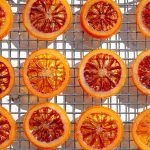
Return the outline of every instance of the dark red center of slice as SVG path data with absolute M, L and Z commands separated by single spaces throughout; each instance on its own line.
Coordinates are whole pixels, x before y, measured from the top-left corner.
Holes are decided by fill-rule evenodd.
M 89 8 L 86 18 L 89 25 L 90 26 L 95 30 L 100 31 L 108 31 L 112 29 L 115 25 L 117 22 L 118 18 L 118 14 L 114 7 L 109 3 L 102 1 L 100 1 L 95 3 Z
M 150 2 L 148 2 L 145 6 L 142 11 L 142 19 L 144 24 L 146 28 L 150 30 Z
M 48 107 L 43 107 L 34 112 L 31 117 L 29 121 L 29 125 L 30 129 L 31 130 L 34 137 L 39 141 L 48 143 L 57 139 L 63 135 L 64 133 L 64 126 L 61 119 L 60 115 L 54 110 Z
M 144 57 L 144 59 L 139 63 L 138 70 L 138 74 L 139 80 L 143 86 L 144 86 L 149 89 L 150 89 L 150 56 L 148 56 Z
M 8 89 L 10 81 L 10 74 L 8 69 L 6 65 L 2 62 L 0 62 L 0 94 L 4 92 Z
M 121 76 L 121 67 L 119 62 L 112 56 L 107 54 L 101 53 L 96 55 L 95 55 L 90 58 L 86 64 L 84 70 L 84 75 L 86 83 L 88 84 L 90 88 L 91 88 L 95 91 L 99 92 L 100 91 L 108 91 L 116 87 L 120 80 Z
M 30 83 L 35 90 L 41 93 L 46 94 L 50 93 L 58 89 L 63 83 L 65 79 L 66 75 L 65 69 L 63 64 L 62 61 L 57 58 L 53 55 L 49 54 L 44 54 L 40 55 L 31 60 L 29 64 L 27 73 Z
M 3 9 L 0 7 L 0 30 L 1 28 L 4 24 L 6 20 L 6 15 Z
M 62 4 L 60 0 L 36 0 L 33 4 L 31 8 L 30 15 L 30 19 L 32 26 L 33 26 L 39 31 L 45 33 L 50 33 L 58 31 L 59 29 L 63 27 L 66 21 L 67 15 L 66 9 L 64 5 Z
M 9 140 L 10 130 L 11 132 L 11 127 L 6 117 L 4 116 L 0 113 L 0 144 L 3 144 L 8 138 Z
M 116 122 L 112 117 L 107 114 L 103 113 L 93 113 L 89 115 L 83 122 L 80 129 L 82 136 L 84 142 L 88 145 L 95 149 L 101 149 L 105 148 L 109 145 L 112 144 L 115 139 L 116 139 L 118 131 L 118 127 Z

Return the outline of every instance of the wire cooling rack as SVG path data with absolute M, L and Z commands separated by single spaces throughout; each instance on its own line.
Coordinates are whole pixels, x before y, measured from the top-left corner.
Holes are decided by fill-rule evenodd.
M 60 36 L 54 41 L 46 41 L 38 40 L 30 36 L 26 31 L 22 23 L 22 11 L 26 2 L 25 0 L 10 0 L 8 1 L 11 6 L 14 13 L 14 22 L 13 27 L 11 31 L 8 36 L 4 38 L 4 40 L 0 42 L 0 54 L 5 57 L 10 59 L 12 64 L 15 69 L 16 77 L 15 86 L 9 96 L 4 97 L 0 102 L 2 106 L 9 110 L 15 119 L 17 123 L 18 130 L 17 131 L 17 137 L 13 144 L 7 149 L 11 150 L 37 150 L 26 138 L 24 134 L 22 129 L 23 119 L 24 115 L 31 105 L 45 101 L 51 101 L 58 104 L 65 109 L 72 123 L 72 128 L 71 135 L 68 141 L 62 146 L 57 149 L 72 150 L 77 150 L 81 149 L 75 138 L 74 131 L 74 125 L 76 120 L 80 114 L 82 112 L 87 108 L 94 105 L 102 105 L 111 108 L 119 113 L 124 123 L 125 130 L 123 138 L 121 143 L 117 149 L 120 150 L 136 150 L 138 149 L 134 143 L 131 134 L 130 129 L 130 125 L 133 120 L 138 113 L 149 107 L 150 102 L 150 98 L 144 95 L 138 91 L 133 84 L 131 78 L 131 63 L 142 50 L 150 48 L 150 40 L 146 38 L 140 33 L 138 31 L 135 21 L 135 10 L 138 0 L 118 0 L 116 1 L 120 7 L 123 14 L 123 23 L 119 33 L 112 37 L 106 40 L 97 40 L 93 39 L 83 32 L 80 26 L 79 17 L 79 12 L 81 7 L 85 1 L 81 0 L 68 0 L 71 5 L 73 13 L 73 22 L 71 28 L 64 34 Z M 128 69 L 128 76 L 127 81 L 124 87 L 119 94 L 110 98 L 106 99 L 100 99 L 96 100 L 89 96 L 85 93 L 81 89 L 77 80 L 77 70 L 78 64 L 85 54 L 89 53 L 92 49 L 96 49 L 99 48 L 104 48 L 111 49 L 117 52 L 124 60 L 127 65 Z M 71 80 L 69 85 L 67 89 L 62 93 L 52 99 L 43 100 L 29 94 L 27 90 L 24 86 L 22 82 L 22 78 L 20 73 L 21 69 L 23 63 L 26 58 L 32 51 L 41 48 L 52 48 L 56 49 L 66 56 L 68 60 L 71 67 Z

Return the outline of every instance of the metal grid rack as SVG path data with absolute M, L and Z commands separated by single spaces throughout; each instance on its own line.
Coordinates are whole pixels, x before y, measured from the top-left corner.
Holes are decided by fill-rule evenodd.
M 62 93 L 56 97 L 54 97 L 51 101 L 60 105 L 65 109 L 72 123 L 72 130 L 71 135 L 69 139 L 63 146 L 57 149 L 72 150 L 76 150 L 81 149 L 79 145 L 75 139 L 74 132 L 74 125 L 77 118 L 83 110 L 84 111 L 87 107 L 95 105 L 101 105 L 106 106 L 114 110 L 119 113 L 124 123 L 125 129 L 123 139 L 121 143 L 117 149 L 122 150 L 136 150 L 137 148 L 133 141 L 130 131 L 130 125 L 132 121 L 138 113 L 149 107 L 150 101 L 149 97 L 145 96 L 136 89 L 132 82 L 131 77 L 131 63 L 142 50 L 150 48 L 150 40 L 146 38 L 140 33 L 138 31 L 135 21 L 135 9 L 137 4 L 139 0 L 116 0 L 116 1 L 120 7 L 123 14 L 123 23 L 119 33 L 109 39 L 105 40 L 97 40 L 93 39 L 83 32 L 80 26 L 79 17 L 79 11 L 81 7 L 85 1 L 81 0 L 68 0 L 72 8 L 74 19 L 71 28 L 64 34 L 60 36 L 54 41 L 44 41 L 38 40 L 30 36 L 26 31 L 22 23 L 22 17 L 21 17 L 23 8 L 27 0 L 8 0 L 11 6 L 14 13 L 14 24 L 12 29 L 8 36 L 4 40 L 0 42 L 0 53 L 5 57 L 10 59 L 12 64 L 15 69 L 16 77 L 15 86 L 11 93 L 0 101 L 1 105 L 9 110 L 14 117 L 17 123 L 18 130 L 17 131 L 17 137 L 15 141 L 12 146 L 7 149 L 16 150 L 33 150 L 37 149 L 26 139 L 22 129 L 23 117 L 26 112 L 30 106 L 39 102 L 45 101 L 45 100 L 35 97 L 29 94 L 27 90 L 22 83 L 22 78 L 20 72 L 23 63 L 28 54 L 34 50 L 42 48 L 52 48 L 56 49 L 65 55 L 69 62 L 71 67 L 71 81 L 67 89 Z M 81 89 L 77 80 L 77 68 L 78 64 L 85 54 L 94 49 L 100 48 L 98 47 L 104 48 L 111 49 L 115 51 L 123 58 L 126 63 L 128 67 L 128 76 L 127 81 L 124 87 L 119 94 L 110 98 L 106 99 L 102 99 L 96 100 L 89 96 L 85 93 Z M 46 100 L 46 101 L 50 101 L 50 99 Z

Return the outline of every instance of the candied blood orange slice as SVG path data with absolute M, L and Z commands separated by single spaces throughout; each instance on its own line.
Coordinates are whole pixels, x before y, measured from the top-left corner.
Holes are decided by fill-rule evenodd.
M 137 145 L 138 145 L 139 149 L 146 150 L 150 150 L 150 109 L 148 109 L 144 111 L 137 116 L 134 120 L 132 124 L 131 130 L 132 132 L 133 139 Z
M 4 1 L 0 1 L 0 39 L 1 39 L 8 34 L 12 26 L 13 20 L 13 14 L 10 6 L 7 2 L 3 0 Z
M 67 116 L 66 112 L 59 106 L 55 104 L 47 102 L 48 103 L 44 103 L 38 104 L 32 107 L 27 113 L 24 120 L 24 125 L 23 125 L 25 133 L 28 139 L 35 145 L 40 148 L 45 148 L 49 149 L 51 148 L 55 148 L 63 144 L 68 138 L 70 134 L 71 126 L 69 119 Z
M 10 93 L 10 92 L 14 85 L 15 77 L 14 69 L 13 68 L 9 61 L 5 58 L 1 56 L 0 57 L 0 98 L 4 97 L 5 96 Z
M 83 28 L 85 32 L 86 32 L 95 38 L 106 38 L 110 37 L 118 31 L 121 25 L 122 21 L 122 14 L 119 7 L 118 6 L 113 0 L 89 0 L 82 6 L 80 14 L 80 19 L 81 25 Z
M 141 0 L 138 5 L 136 11 L 136 21 L 139 28 L 140 32 L 142 32 L 145 36 L 150 37 L 150 0 Z
M 114 52 L 109 50 L 99 49 L 98 50 L 94 50 L 89 53 L 84 57 L 79 66 L 78 79 L 80 84 L 84 91 L 88 93 L 90 95 L 96 98 L 106 98 L 117 94 L 123 86 L 126 80 L 126 66 L 122 59 Z
M 54 39 L 58 36 L 66 31 L 69 27 L 71 23 L 72 18 L 72 14 L 71 9 L 67 1 L 66 0 L 60 1 L 62 0 L 29 0 L 24 9 L 23 16 L 23 22 L 27 30 L 34 36 L 40 39 L 48 40 L 52 40 Z
M 137 57 L 134 61 L 132 65 L 132 78 L 134 83 L 138 89 L 142 92 L 147 95 L 150 95 L 150 50 L 146 50 L 144 51 L 140 54 Z
M 55 96 L 64 90 L 68 84 L 68 83 L 70 79 L 70 68 L 68 63 L 65 57 L 61 54 L 55 50 L 49 49 L 42 49 L 34 52 L 27 58 L 24 64 L 23 71 L 23 79 L 25 84 L 29 90 L 32 94 L 42 98 L 51 98 Z
M 111 150 L 117 147 L 117 146 L 120 142 L 122 138 L 123 132 L 123 124 L 120 118 L 117 113 L 110 109 L 105 107 L 95 106 L 90 108 L 89 108 L 84 112 L 81 115 L 76 123 L 75 130 L 75 134 L 78 141 L 82 148 L 88 150 Z
M 16 124 L 13 118 L 9 112 L 4 108 L 0 106 L 0 148 L 1 150 L 6 148 L 10 145 L 11 145 L 14 140 L 16 136 Z

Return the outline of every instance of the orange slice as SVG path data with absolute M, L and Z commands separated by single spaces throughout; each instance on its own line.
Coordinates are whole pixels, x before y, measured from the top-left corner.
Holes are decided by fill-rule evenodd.
M 13 20 L 13 14 L 10 6 L 7 2 L 3 0 L 4 1 L 0 1 L 0 40 L 9 33 L 10 30 L 12 26 Z
M 51 98 L 55 96 L 64 90 L 68 84 L 70 79 L 70 68 L 68 63 L 65 57 L 61 54 L 55 50 L 51 49 L 42 49 L 34 52 L 27 58 L 24 64 L 23 71 L 23 80 L 28 89 L 32 94 L 42 98 Z
M 24 125 L 23 123 L 24 131 L 28 139 L 36 146 L 40 148 L 50 149 L 55 148 L 63 144 L 68 138 L 70 134 L 71 126 L 70 122 L 65 111 L 59 106 L 55 104 L 46 102 L 48 103 L 44 103 L 38 104 L 32 107 L 27 113 L 24 119 Z
M 36 37 L 40 39 L 48 40 L 52 40 L 54 39 L 61 34 L 63 34 L 70 26 L 72 19 L 72 14 L 70 6 L 66 0 L 60 1 L 62 0 L 28 0 L 23 12 L 23 22 L 25 26 L 29 33 Z
M 144 111 L 137 116 L 134 120 L 132 124 L 132 128 L 131 128 L 133 139 L 137 145 L 141 150 L 150 150 L 150 109 L 148 109 Z
M 6 148 L 11 145 L 14 140 L 16 136 L 16 124 L 13 118 L 9 112 L 4 108 L 0 106 L 0 149 L 2 150 Z
M 15 79 L 15 75 L 14 70 L 12 66 L 9 61 L 5 58 L 1 56 L 0 57 L 0 98 L 4 97 L 5 96 L 10 93 L 10 92 L 14 85 Z
M 113 0 L 89 0 L 82 6 L 80 14 L 80 21 L 81 25 L 83 28 L 83 30 L 93 37 L 101 39 L 110 37 L 114 34 L 119 30 L 122 23 L 122 14 L 119 7 L 118 6 Z
M 134 83 L 138 89 L 142 92 L 147 95 L 150 95 L 150 60 L 149 62 L 150 58 L 150 50 L 146 50 L 144 51 L 140 54 L 137 57 L 134 61 L 132 65 L 132 78 Z
M 117 113 L 110 109 L 105 107 L 95 106 L 88 109 L 84 112 L 82 113 L 77 122 L 75 128 L 75 134 L 78 141 L 81 146 L 84 150 L 112 150 L 117 147 L 121 140 L 123 135 L 123 124 L 120 118 Z
M 145 36 L 150 37 L 150 0 L 141 0 L 138 5 L 136 11 L 136 18 L 137 24 L 139 28 L 140 32 L 142 32 Z
M 84 57 L 80 63 L 79 68 L 78 76 L 78 80 L 81 86 L 85 92 L 92 96 L 96 98 L 106 98 L 117 94 L 121 89 L 125 83 L 126 79 L 126 66 L 122 59 L 114 52 L 109 50 L 99 49 L 98 50 L 94 50 L 89 53 Z

